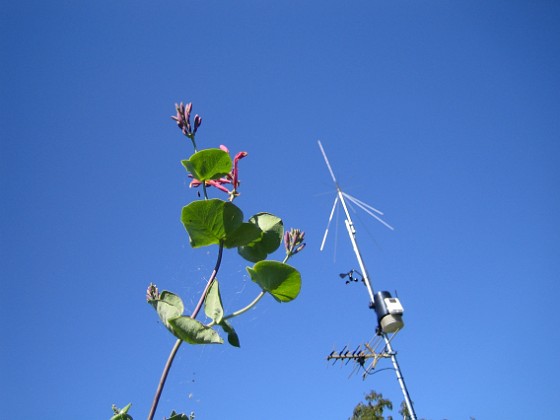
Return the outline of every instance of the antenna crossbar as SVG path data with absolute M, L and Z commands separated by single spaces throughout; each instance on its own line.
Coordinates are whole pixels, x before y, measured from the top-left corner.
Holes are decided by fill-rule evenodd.
M 382 358 L 391 358 L 392 355 L 385 346 L 382 350 L 377 350 L 381 341 L 377 341 L 377 344 L 366 343 L 357 347 L 354 351 L 347 350 L 347 345 L 340 352 L 336 351 L 331 352 L 327 357 L 327 361 L 333 361 L 333 365 L 338 361 L 347 364 L 351 361 L 355 362 L 360 367 L 364 369 L 363 380 L 376 368 L 378 361 Z M 366 364 L 370 360 L 372 361 L 367 367 Z

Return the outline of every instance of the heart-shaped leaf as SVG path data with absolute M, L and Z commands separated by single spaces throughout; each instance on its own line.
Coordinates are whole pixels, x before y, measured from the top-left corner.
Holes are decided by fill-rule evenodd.
M 252 216 L 248 221 L 257 225 L 264 233 L 260 242 L 265 252 L 269 254 L 277 250 L 282 242 L 284 229 L 282 219 L 269 213 L 262 212 Z
M 254 242 L 262 237 L 262 231 L 255 224 L 251 223 L 242 223 L 237 230 L 228 235 L 224 244 L 225 248 L 230 248 L 239 247 Z
M 181 220 L 189 235 L 191 246 L 194 248 L 216 244 L 226 240 L 231 235 L 241 226 L 243 218 L 243 214 L 241 210 L 232 203 L 217 199 L 195 201 L 182 208 Z
M 265 291 L 271 294 L 278 302 L 289 302 L 297 297 L 301 288 L 301 275 L 296 269 L 289 265 L 278 261 L 261 261 L 256 263 L 253 267 L 247 267 L 247 270 L 252 280 L 258 284 Z
M 253 262 L 257 262 L 266 259 L 268 255 L 276 250 L 282 242 L 284 229 L 283 228 L 283 223 L 281 219 L 269 213 L 262 212 L 255 215 L 249 219 L 249 223 L 253 224 L 260 229 L 262 233 L 260 237 L 249 244 L 238 247 L 238 253 L 247 260 Z
M 195 178 L 202 182 L 207 180 L 218 179 L 227 175 L 231 171 L 232 163 L 230 155 L 226 152 L 220 149 L 206 149 L 195 153 L 187 160 L 180 161 L 183 165 L 193 176 Z
M 250 246 L 242 246 L 238 247 L 238 254 L 248 261 L 255 263 L 266 259 L 268 255 L 264 249 L 257 243 Z

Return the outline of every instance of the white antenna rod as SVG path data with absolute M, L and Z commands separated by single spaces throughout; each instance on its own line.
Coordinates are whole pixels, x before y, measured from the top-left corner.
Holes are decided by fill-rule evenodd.
M 384 213 L 377 209 L 360 200 L 355 197 L 354 197 L 347 193 L 343 193 L 347 198 L 361 204 L 365 207 L 370 208 L 368 209 L 372 210 L 380 215 L 384 215 Z
M 321 140 L 318 140 L 318 144 L 319 146 L 325 161 L 332 178 L 337 188 L 338 191 L 339 189 L 339 187 L 333 172 L 327 157 L 325 152 L 320 141 Z
M 321 245 L 320 250 L 321 252 L 324 248 L 324 244 L 325 244 L 328 233 L 329 228 L 338 202 L 338 195 L 335 199 L 329 218 L 328 222 Z
M 391 229 L 393 228 L 367 209 L 372 210 L 382 215 L 380 211 L 341 191 L 320 140 L 318 144 L 337 190 L 337 194 L 329 220 L 329 225 L 338 200 L 340 200 L 346 216 L 345 223 L 352 245 L 353 249 L 358 261 L 363 279 L 368 291 L 371 301 L 370 307 L 374 306 L 374 294 L 368 274 L 356 241 L 356 232 L 345 201 L 345 197 L 354 203 Z M 387 351 L 391 358 L 396 373 L 397 379 L 401 388 L 411 420 L 417 420 L 416 414 L 400 369 L 396 356 L 396 352 L 393 351 L 389 337 L 386 332 L 380 332 L 385 342 Z M 328 225 L 325 233 L 321 247 L 322 251 L 328 230 Z
M 325 152 L 320 141 L 318 143 L 329 171 L 337 189 L 337 195 L 342 205 L 346 216 L 345 223 L 353 248 L 353 249 L 358 261 L 363 279 L 369 294 L 371 305 L 374 301 L 374 295 L 370 280 L 364 263 L 356 241 L 356 232 L 345 201 L 345 197 L 341 190 L 335 177 Z M 336 199 L 335 204 L 336 206 Z
M 373 217 L 389 229 L 394 230 L 394 228 L 390 225 L 384 221 L 378 216 L 368 209 L 373 209 L 377 212 L 381 214 L 383 214 L 378 210 L 355 198 L 346 193 L 342 192 L 343 195 L 371 216 Z

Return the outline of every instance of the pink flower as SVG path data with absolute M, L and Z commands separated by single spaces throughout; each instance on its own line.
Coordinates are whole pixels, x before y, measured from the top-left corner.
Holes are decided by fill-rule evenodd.
M 238 164 L 239 160 L 247 156 L 249 154 L 246 152 L 238 152 L 234 159 L 232 173 L 233 187 L 233 191 L 235 194 L 238 186 L 239 186 L 238 173 Z

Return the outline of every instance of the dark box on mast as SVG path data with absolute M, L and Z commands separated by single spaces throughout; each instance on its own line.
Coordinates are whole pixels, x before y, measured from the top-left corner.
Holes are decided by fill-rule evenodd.
M 374 309 L 377 315 L 379 326 L 383 333 L 393 333 L 403 328 L 404 324 L 402 318 L 403 308 L 398 298 L 392 297 L 390 293 L 386 291 L 380 291 L 375 294 L 374 299 Z

